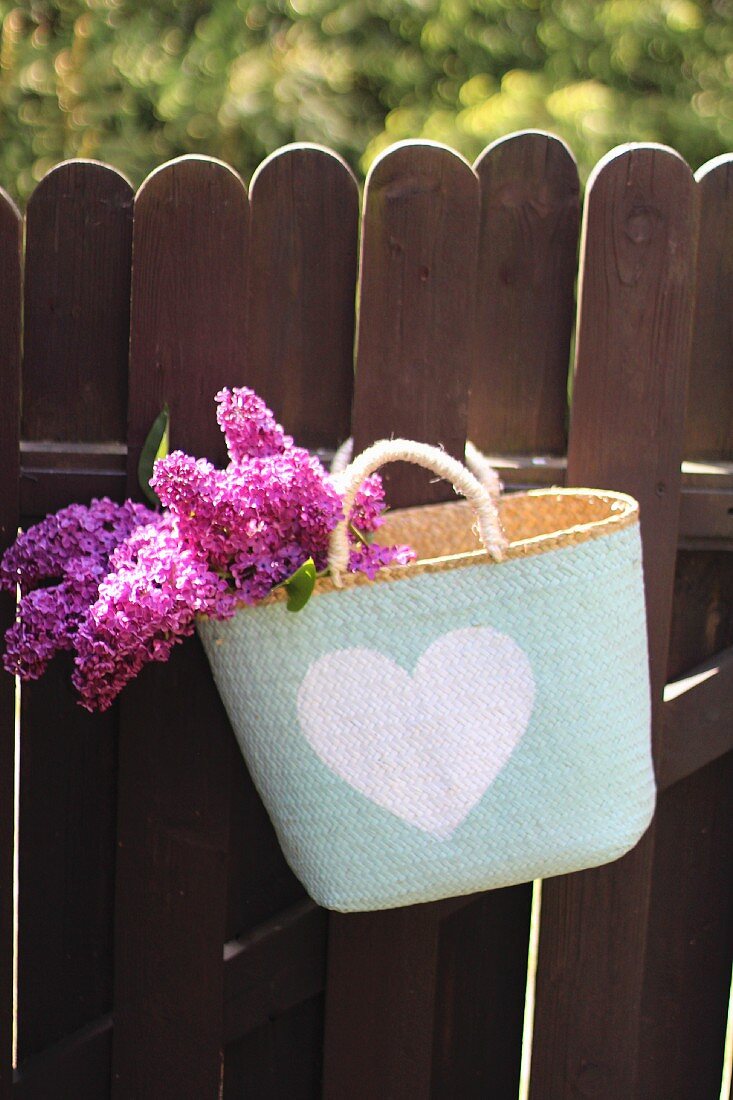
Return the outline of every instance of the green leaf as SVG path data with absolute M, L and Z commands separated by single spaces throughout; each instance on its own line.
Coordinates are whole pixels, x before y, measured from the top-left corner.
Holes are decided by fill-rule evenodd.
M 316 568 L 312 558 L 308 558 L 301 566 L 284 584 L 287 594 L 287 610 L 293 612 L 300 611 L 308 602 L 313 592 L 316 579 Z
M 160 500 L 150 485 L 154 464 L 156 460 L 167 456 L 169 449 L 169 429 L 170 419 L 169 408 L 166 403 L 150 429 L 142 448 L 138 465 L 138 478 L 140 486 L 148 501 L 156 507 L 160 507 Z

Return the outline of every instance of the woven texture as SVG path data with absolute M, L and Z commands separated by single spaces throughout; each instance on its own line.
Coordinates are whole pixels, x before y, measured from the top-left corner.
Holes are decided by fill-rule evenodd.
M 476 550 L 470 515 L 462 504 L 436 506 L 393 515 L 389 537 L 416 512 L 431 519 L 419 550 L 431 556 L 443 547 L 449 561 L 392 571 L 388 583 L 356 584 L 338 591 L 323 585 L 304 613 L 291 615 L 280 600 L 242 611 L 230 622 L 201 621 L 199 631 L 234 729 L 290 865 L 317 903 L 342 911 L 373 910 L 458 895 L 581 869 L 617 858 L 635 844 L 650 822 L 654 805 L 644 604 L 639 533 L 634 502 L 620 496 L 556 491 L 505 498 L 501 518 L 512 541 L 505 563 L 497 564 Z M 543 496 L 541 520 L 528 498 Z

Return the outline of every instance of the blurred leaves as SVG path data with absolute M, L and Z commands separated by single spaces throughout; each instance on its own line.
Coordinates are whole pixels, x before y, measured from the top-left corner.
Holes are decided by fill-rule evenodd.
M 269 151 L 292 140 L 320 141 L 336 149 L 362 173 L 381 148 L 404 137 L 426 137 L 447 142 L 472 158 L 493 139 L 519 128 L 548 128 L 568 140 L 585 173 L 611 146 L 627 140 L 660 141 L 678 148 L 693 166 L 733 147 L 733 0 L 385 0 L 21 0 L 0 0 L 0 184 L 22 200 L 55 162 L 70 156 L 92 157 L 112 163 L 137 182 L 162 161 L 185 152 L 209 153 L 232 163 L 246 178 Z

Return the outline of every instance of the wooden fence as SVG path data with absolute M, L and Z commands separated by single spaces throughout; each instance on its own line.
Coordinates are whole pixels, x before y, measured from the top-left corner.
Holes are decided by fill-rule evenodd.
M 22 261 L 22 220 L 6 196 L 0 203 L 0 528 L 6 544 L 17 528 L 70 501 L 138 493 L 136 470 L 142 439 L 165 401 L 170 405 L 172 446 L 223 459 L 212 396 L 222 385 L 253 385 L 302 444 L 328 451 L 353 431 L 357 448 L 389 432 L 440 443 L 460 455 L 466 436 L 498 458 L 509 486 L 566 482 L 627 490 L 641 499 L 660 798 L 655 823 L 634 852 L 611 866 L 543 883 L 529 1095 L 534 1100 L 719 1100 L 733 949 L 733 689 L 733 157 L 720 158 L 694 176 L 679 155 L 660 146 L 626 146 L 602 160 L 586 188 L 578 275 L 579 183 L 571 152 L 551 135 L 522 132 L 490 146 L 472 168 L 451 150 L 424 142 L 400 145 L 381 158 L 367 180 L 361 217 L 357 182 L 340 158 L 320 147 L 288 147 L 266 160 L 246 190 L 233 169 L 207 158 L 184 157 L 153 172 L 137 193 L 114 168 L 79 160 L 58 166 L 39 184 L 28 205 Z M 388 1100 L 517 1098 L 520 1080 L 532 885 L 377 914 L 335 916 L 312 905 L 287 867 L 239 754 L 195 640 L 130 686 L 113 712 L 92 718 L 75 705 L 66 660 L 21 693 L 19 794 L 14 798 L 14 684 L 0 678 L 0 1100 L 161 1100 L 346 1098 Z M 388 477 L 392 504 L 440 499 L 445 489 L 396 466 Z M 13 1070 L 13 835 L 18 801 L 17 1064 Z M 574 341 L 573 406 L 568 414 L 568 365 Z M 0 610 L 6 625 L 14 611 L 6 598 Z

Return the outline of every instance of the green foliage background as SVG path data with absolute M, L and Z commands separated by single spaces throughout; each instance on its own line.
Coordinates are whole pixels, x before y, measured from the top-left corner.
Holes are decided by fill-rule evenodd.
M 733 147 L 733 0 L 243 0 L 27 0 L 20 4 L 0 0 L 0 184 L 22 201 L 47 170 L 62 158 L 78 156 L 102 159 L 120 168 L 136 183 L 162 161 L 185 152 L 201 152 L 225 158 L 247 178 L 266 154 L 291 140 L 317 141 L 337 149 L 362 174 L 379 150 L 399 138 L 423 136 L 448 143 L 472 159 L 490 141 L 519 128 L 547 128 L 568 140 L 584 175 L 605 151 L 626 140 L 659 141 L 676 147 L 694 167 Z

